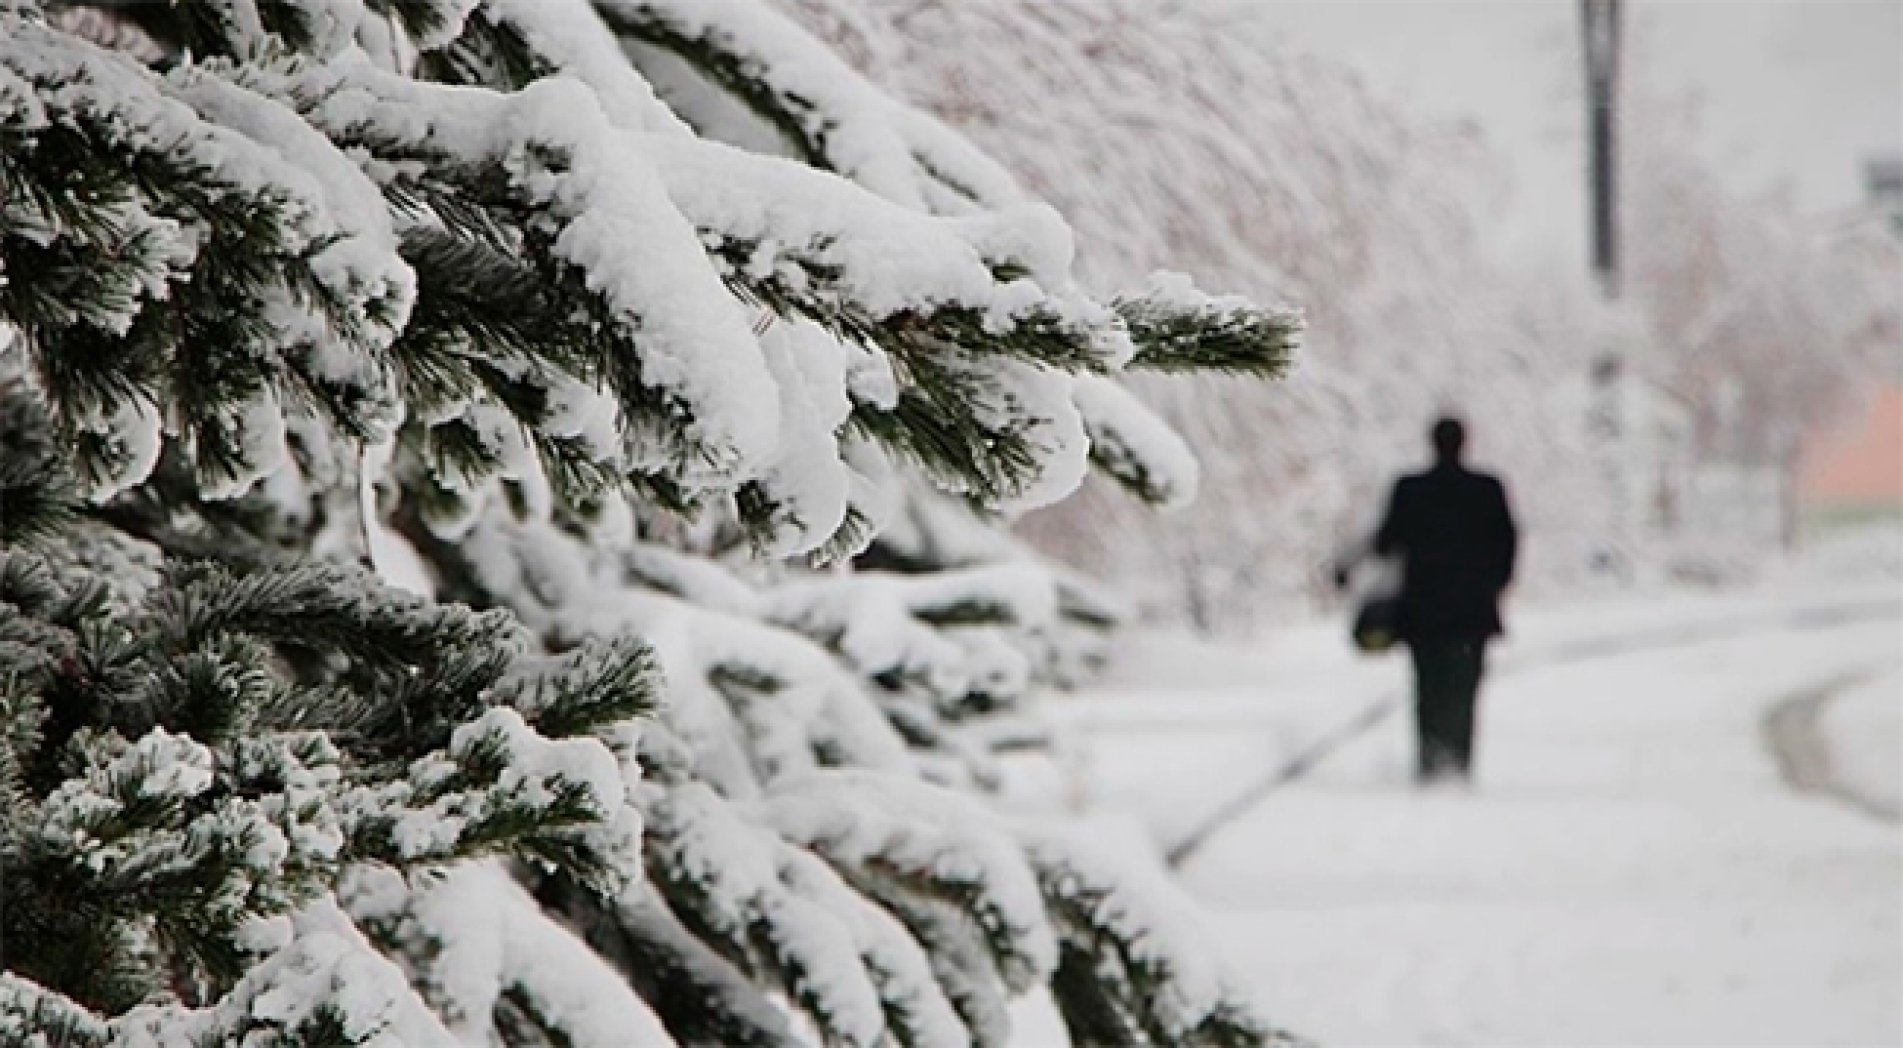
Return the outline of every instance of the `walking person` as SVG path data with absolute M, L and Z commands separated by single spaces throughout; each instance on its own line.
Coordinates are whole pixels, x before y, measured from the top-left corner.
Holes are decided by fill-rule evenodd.
M 1504 632 L 1498 603 L 1513 574 L 1518 538 L 1502 483 L 1496 477 L 1468 469 L 1462 461 L 1466 438 L 1465 427 L 1457 418 L 1443 417 L 1434 424 L 1430 433 L 1436 462 L 1428 471 L 1401 477 L 1394 486 L 1387 510 L 1372 543 L 1376 555 L 1398 558 L 1403 569 L 1395 633 L 1409 648 L 1414 668 L 1419 780 L 1425 782 L 1470 776 L 1476 704 L 1488 641 Z

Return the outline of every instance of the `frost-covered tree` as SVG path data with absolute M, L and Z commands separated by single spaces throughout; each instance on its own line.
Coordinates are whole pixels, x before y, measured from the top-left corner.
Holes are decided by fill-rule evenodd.
M 1658 88 L 1653 70 L 1636 80 L 1626 180 L 1632 185 L 1623 236 L 1630 249 L 1629 293 L 1644 318 L 1650 375 L 1688 404 L 1693 417 L 1695 451 L 1706 461 L 1788 466 L 1803 436 L 1832 419 L 1872 386 L 1874 378 L 1903 371 L 1903 301 L 1897 290 L 1903 275 L 1903 252 L 1888 230 L 1836 215 L 1806 216 L 1777 194 L 1755 197 L 1730 190 L 1694 146 L 1701 136 L 1695 101 Z
M 1556 260 L 1507 242 L 1503 201 L 1516 189 L 1476 126 L 1426 117 L 1325 56 L 1300 53 L 1252 3 L 1157 3 L 1137 0 L 778 0 L 873 79 L 914 99 L 971 138 L 1064 212 L 1077 234 L 1077 271 L 1089 287 L 1124 287 L 1164 260 L 1207 282 L 1261 297 L 1293 296 L 1310 304 L 1300 380 L 1280 389 L 1206 375 L 1168 384 L 1138 375 L 1133 385 L 1196 449 L 1206 491 L 1192 516 L 1144 514 L 1096 480 L 1077 497 L 1025 518 L 1020 533 L 1133 594 L 1146 612 L 1212 629 L 1244 630 L 1329 588 L 1327 561 L 1372 528 L 1393 471 L 1419 463 L 1429 420 L 1449 408 L 1471 417 L 1478 457 L 1505 475 L 1532 540 L 1517 584 L 1523 591 L 1608 581 L 1591 568 L 1610 545 L 1664 516 L 1653 480 L 1687 466 L 1676 436 L 1604 443 L 1600 361 L 1616 353 L 1633 400 L 1624 428 L 1676 429 L 1681 412 L 1693 417 L 1700 461 L 1767 455 L 1870 382 L 1872 349 L 1897 347 L 1896 242 L 1721 190 L 1725 179 L 1692 148 L 1696 130 L 1649 81 L 1644 21 L 1635 22 L 1622 190 L 1629 272 L 1622 304 L 1600 304 L 1572 250 Z M 1668 543 L 1619 550 L 1644 574 L 1671 564 Z M 1726 514 L 1709 512 L 1699 542 L 1725 542 Z M 1759 544 L 1744 551 L 1758 564 L 1771 552 Z
M 1131 371 L 1280 373 L 1299 322 L 1167 276 L 1104 302 L 1080 289 L 1063 221 L 942 124 L 880 93 L 772 8 L 737 0 L 0 0 L 0 968 L 0 1042 L 57 1045 L 1004 1044 L 1014 996 L 1047 991 L 1077 1043 L 1258 1044 L 1285 1039 L 1236 997 L 1159 889 L 1063 831 L 988 805 L 992 751 L 1023 736 L 1012 715 L 1032 687 L 1073 673 L 1115 608 L 998 534 L 997 517 L 1064 498 L 1093 464 L 1149 502 L 1181 502 L 1195 481 L 1184 445 L 1121 384 Z

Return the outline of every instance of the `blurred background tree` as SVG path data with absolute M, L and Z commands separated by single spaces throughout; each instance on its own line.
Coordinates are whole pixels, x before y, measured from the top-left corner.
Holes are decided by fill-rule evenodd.
M 1610 307 L 1597 301 L 1580 266 L 1526 262 L 1497 227 L 1497 202 L 1514 187 L 1480 127 L 1427 117 L 1372 88 L 1346 66 L 1290 48 L 1244 5 L 1085 0 L 866 3 L 861 0 L 785 0 L 870 75 L 958 126 L 1064 210 L 1079 232 L 1079 270 L 1093 285 L 1116 286 L 1163 258 L 1212 284 L 1312 303 L 1300 379 L 1279 397 L 1214 376 L 1145 391 L 1202 456 L 1210 492 L 1192 516 L 1144 517 L 1091 484 L 1080 498 L 1028 518 L 1019 532 L 1135 592 L 1152 615 L 1235 632 L 1324 600 L 1326 561 L 1373 523 L 1392 471 L 1422 459 L 1426 426 L 1439 410 L 1458 409 L 1475 421 L 1476 456 L 1508 477 L 1531 536 L 1522 590 L 1613 584 L 1668 573 L 1739 576 L 1777 556 L 1777 534 L 1751 523 L 1788 477 L 1788 459 L 1757 481 L 1734 482 L 1737 451 L 1714 444 L 1715 416 L 1732 411 L 1733 436 L 1766 446 L 1751 461 L 1769 464 L 1818 416 L 1853 408 L 1898 356 L 1895 239 L 1821 226 L 1776 202 L 1725 192 L 1690 140 L 1687 110 L 1649 85 L 1645 67 L 1669 61 L 1641 35 L 1632 48 L 1624 166 L 1628 298 Z M 1611 344 L 1624 347 L 1630 432 L 1611 471 L 1596 462 L 1594 364 Z M 1601 572 L 1606 535 L 1635 543 L 1616 572 Z

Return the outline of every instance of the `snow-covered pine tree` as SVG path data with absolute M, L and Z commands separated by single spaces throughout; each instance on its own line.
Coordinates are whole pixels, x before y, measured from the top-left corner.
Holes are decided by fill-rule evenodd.
M 1074 283 L 1065 226 L 951 132 L 867 85 L 767 5 L 719 0 L 0 0 L 0 914 L 0 1041 L 52 1045 L 1003 1044 L 1012 996 L 1046 986 L 1078 1043 L 1260 1043 L 1284 1039 L 1242 1005 L 1172 916 L 1168 894 L 1062 834 L 987 806 L 984 718 L 1066 667 L 1067 630 L 1109 621 L 1101 600 L 985 534 L 986 519 L 1063 497 L 1093 461 L 1151 501 L 1180 502 L 1194 487 L 1194 461 L 1116 380 L 1126 369 L 1281 371 L 1298 332 L 1293 315 L 1202 295 L 1175 278 L 1103 305 Z

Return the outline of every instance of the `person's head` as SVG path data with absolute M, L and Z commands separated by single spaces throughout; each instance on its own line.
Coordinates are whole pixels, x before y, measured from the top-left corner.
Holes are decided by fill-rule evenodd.
M 1430 436 L 1437 461 L 1450 464 L 1460 462 L 1465 447 L 1466 437 L 1464 424 L 1457 418 L 1450 416 L 1444 416 L 1435 422 L 1430 432 Z

